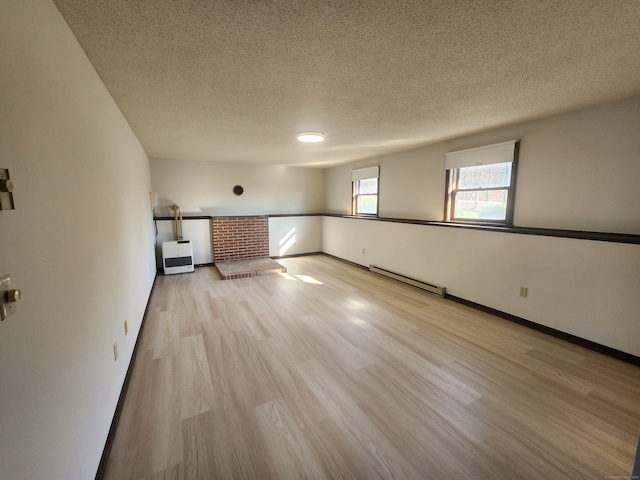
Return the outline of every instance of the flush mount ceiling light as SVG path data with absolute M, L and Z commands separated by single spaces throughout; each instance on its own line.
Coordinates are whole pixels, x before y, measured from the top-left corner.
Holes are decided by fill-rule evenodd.
M 302 142 L 310 143 L 314 143 L 321 142 L 324 140 L 324 135 L 320 133 L 312 132 L 305 132 L 297 135 L 297 139 Z

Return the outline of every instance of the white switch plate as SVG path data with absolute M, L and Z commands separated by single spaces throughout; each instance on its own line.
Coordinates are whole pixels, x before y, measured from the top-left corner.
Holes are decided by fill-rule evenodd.
M 3 320 L 9 316 L 16 312 L 16 302 L 9 302 L 6 297 L 8 291 L 12 289 L 12 283 L 10 275 L 6 275 L 0 278 L 0 320 Z
M 13 193 L 10 191 L 0 191 L 0 210 L 10 210 L 15 209 L 13 198 Z M 9 173 L 8 169 L 0 168 L 0 180 L 9 181 L 10 179 Z

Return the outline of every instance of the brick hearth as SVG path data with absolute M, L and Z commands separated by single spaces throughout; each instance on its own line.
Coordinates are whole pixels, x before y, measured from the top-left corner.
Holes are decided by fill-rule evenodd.
M 287 269 L 282 265 L 271 259 L 260 259 L 240 260 L 218 263 L 216 267 L 220 273 L 223 280 L 260 276 L 281 273 L 286 273 Z

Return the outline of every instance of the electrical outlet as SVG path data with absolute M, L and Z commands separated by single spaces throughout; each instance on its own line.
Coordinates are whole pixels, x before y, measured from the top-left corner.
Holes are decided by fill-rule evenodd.
M 114 356 L 114 361 L 117 361 L 118 359 L 118 351 L 117 342 L 114 342 L 113 348 Z
M 523 286 L 521 286 L 520 289 L 520 296 L 524 298 L 526 298 L 528 294 L 528 288 Z
M 366 254 L 364 253 L 366 252 L 364 248 L 362 250 L 362 254 Z
M 124 325 L 125 337 L 128 333 L 128 323 L 126 319 L 125 318 Z

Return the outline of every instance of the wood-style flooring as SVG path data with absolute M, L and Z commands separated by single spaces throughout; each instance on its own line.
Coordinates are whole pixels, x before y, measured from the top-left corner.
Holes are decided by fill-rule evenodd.
M 325 255 L 280 259 L 289 273 L 222 281 L 214 267 L 198 268 L 194 274 L 157 277 L 131 380 L 106 469 L 106 479 L 492 479 L 585 479 L 630 478 L 640 426 L 640 368 L 418 290 Z

